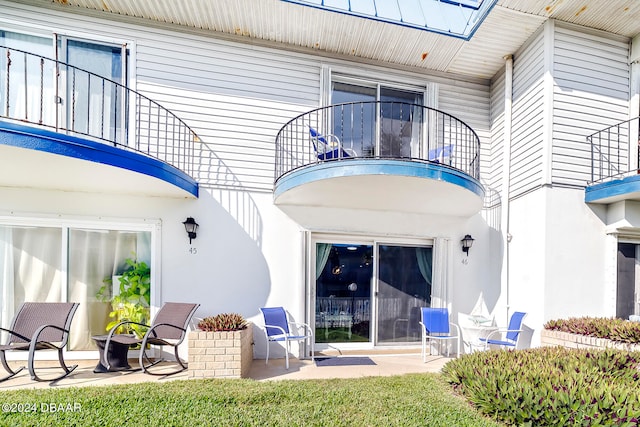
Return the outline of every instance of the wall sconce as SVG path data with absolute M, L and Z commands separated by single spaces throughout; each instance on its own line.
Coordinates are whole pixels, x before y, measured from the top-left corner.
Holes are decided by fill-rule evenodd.
M 464 236 L 465 237 L 461 240 L 462 246 L 462 251 L 466 253 L 468 257 L 468 254 L 469 250 L 472 246 L 475 239 L 472 238 L 471 235 L 468 234 Z
M 189 242 L 191 245 L 192 239 L 196 239 L 197 235 L 197 231 L 199 224 L 192 217 L 188 217 L 183 223 L 184 226 L 189 238 Z

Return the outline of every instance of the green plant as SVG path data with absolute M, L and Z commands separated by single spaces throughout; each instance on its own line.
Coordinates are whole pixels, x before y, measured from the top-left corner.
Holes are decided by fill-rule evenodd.
M 548 321 L 544 326 L 545 329 L 603 338 L 626 343 L 640 343 L 640 322 L 633 322 L 622 319 L 612 318 L 578 317 L 580 318 L 573 318 L 553 320 Z
M 198 328 L 204 331 L 233 331 L 242 330 L 247 328 L 247 323 L 242 315 L 234 313 L 223 313 L 215 316 L 207 317 L 201 320 L 198 324 Z
M 150 311 L 150 267 L 144 262 L 138 261 L 134 258 L 125 259 L 126 267 L 119 279 L 119 293 L 111 296 L 112 278 L 108 277 L 103 280 L 104 284 L 97 293 L 98 300 L 111 303 L 112 309 L 108 316 L 114 320 L 107 324 L 106 329 L 108 331 L 123 320 L 144 324 L 148 324 Z M 144 335 L 146 327 L 129 323 L 118 328 L 117 333 L 134 334 L 140 338 Z
M 637 392 L 640 381 L 640 354 L 613 350 L 588 351 L 558 347 L 543 347 L 534 349 L 517 351 L 490 351 L 473 353 L 447 363 L 443 369 L 444 377 L 483 413 L 509 425 L 552 426 L 614 425 L 619 426 L 637 426 L 640 419 L 640 397 Z

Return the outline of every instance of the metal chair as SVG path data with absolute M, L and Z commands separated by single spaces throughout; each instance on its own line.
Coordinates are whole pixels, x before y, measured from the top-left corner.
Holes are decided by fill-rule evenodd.
M 265 363 L 268 363 L 270 342 L 274 341 L 285 343 L 285 349 L 286 369 L 289 369 L 289 359 L 290 345 L 291 341 L 310 341 L 311 355 L 312 362 L 314 359 L 314 340 L 313 333 L 308 324 L 292 322 L 288 321 L 287 314 L 283 307 L 279 307 L 260 308 L 263 315 L 265 324 L 266 352 L 266 359 Z M 301 329 L 305 331 L 301 334 L 299 333 Z M 294 327 L 292 332 L 290 325 Z
M 0 328 L 0 331 L 8 332 L 9 336 L 6 344 L 0 346 L 0 361 L 9 375 L 1 379 L 0 382 L 10 379 L 24 369 L 24 366 L 16 370 L 11 369 L 6 360 L 6 351 L 28 351 L 28 370 L 33 381 L 56 381 L 69 375 L 78 365 L 68 366 L 64 363 L 63 348 L 67 345 L 71 322 L 79 304 L 75 303 L 25 302 L 15 316 L 10 329 Z M 39 350 L 57 350 L 59 363 L 64 372 L 61 376 L 51 379 L 42 379 L 35 373 L 35 353 Z
M 322 135 L 315 129 L 309 126 L 309 132 L 313 146 L 317 156 L 318 160 L 322 161 L 354 157 L 358 156 L 352 148 L 344 148 L 338 137 L 332 134 Z
M 423 362 L 426 362 L 426 347 L 428 342 L 431 356 L 431 341 L 448 341 L 455 340 L 457 343 L 456 357 L 460 355 L 460 342 L 461 334 L 458 326 L 449 322 L 449 313 L 447 308 L 441 308 L 421 307 L 422 343 L 422 352 Z M 455 329 L 456 335 L 451 335 L 451 326 Z M 449 351 L 447 347 L 447 356 L 449 356 Z
M 161 308 L 150 325 L 129 321 L 120 322 L 111 329 L 106 340 L 102 363 L 108 371 L 110 369 L 109 352 L 109 346 L 114 342 L 130 346 L 140 344 L 139 364 L 144 373 L 163 376 L 176 374 L 187 369 L 187 365 L 183 363 L 178 354 L 179 346 L 185 338 L 188 325 L 200 304 L 167 302 Z M 151 361 L 146 353 L 150 345 L 161 346 L 170 346 L 174 348 L 175 360 L 180 366 L 177 370 L 169 373 L 153 373 L 148 369 L 164 360 Z M 149 328 L 142 339 L 130 334 L 117 334 L 116 332 L 121 325 L 134 324 Z
M 501 348 L 509 348 L 516 349 L 518 344 L 519 338 L 523 329 L 522 328 L 523 319 L 528 313 L 520 312 L 514 312 L 510 319 L 508 327 L 506 329 L 502 328 L 492 332 L 485 338 L 480 338 L 480 340 L 484 345 L 484 350 L 488 349 L 490 345 L 498 346 Z M 504 339 L 497 339 L 493 337 L 501 336 L 504 334 Z

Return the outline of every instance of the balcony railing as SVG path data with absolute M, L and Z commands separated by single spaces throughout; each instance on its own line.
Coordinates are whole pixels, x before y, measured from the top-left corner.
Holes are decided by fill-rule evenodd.
M 49 128 L 59 132 L 78 135 L 126 149 L 136 151 L 170 164 L 193 177 L 195 144 L 199 140 L 196 134 L 177 116 L 151 99 L 119 83 L 62 62 L 12 48 L 0 47 L 0 117 Z
M 640 140 L 640 117 L 625 121 L 602 130 L 586 137 L 591 147 L 591 182 L 596 183 L 626 176 L 631 173 L 636 174 L 639 166 L 640 153 L 638 147 L 638 143 Z
M 441 165 L 458 170 L 479 180 L 479 155 L 480 145 L 478 136 L 468 125 L 453 116 L 438 110 L 419 105 L 396 102 L 354 102 L 319 108 L 292 119 L 279 132 L 276 139 L 276 153 L 275 180 L 293 170 L 310 165 L 333 161 L 349 162 L 361 159 L 395 159 L 426 162 Z

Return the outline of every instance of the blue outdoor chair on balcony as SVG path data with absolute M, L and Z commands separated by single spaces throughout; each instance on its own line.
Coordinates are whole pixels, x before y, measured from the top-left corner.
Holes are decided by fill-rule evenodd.
M 421 307 L 422 343 L 422 352 L 423 362 L 426 362 L 426 347 L 428 344 L 431 356 L 431 341 L 454 341 L 457 343 L 456 356 L 460 355 L 460 344 L 461 334 L 458 326 L 449 321 L 449 313 L 447 308 L 441 308 Z M 452 327 L 456 332 L 455 336 L 451 333 Z M 449 356 L 449 352 L 447 347 L 447 356 Z
M 516 349 L 522 330 L 522 326 L 523 320 L 527 313 L 519 312 L 514 312 L 510 319 L 508 327 L 506 329 L 502 328 L 492 332 L 485 338 L 480 338 L 481 343 L 484 343 L 484 350 L 488 349 L 490 345 L 497 346 L 501 348 Z M 504 339 L 499 339 L 504 335 Z
M 349 148 L 344 148 L 338 137 L 332 134 L 322 135 L 315 129 L 309 126 L 309 131 L 312 143 L 318 159 L 321 161 L 355 157 L 357 155 L 353 149 Z
M 442 146 L 429 150 L 427 159 L 433 162 L 445 164 L 451 164 L 451 160 L 453 155 L 454 145 L 450 144 L 451 145 L 446 145 Z
M 266 364 L 268 364 L 270 341 L 285 342 L 285 349 L 286 369 L 289 369 L 289 359 L 290 345 L 291 341 L 297 341 L 302 342 L 306 341 L 310 344 L 312 361 L 314 361 L 314 338 L 313 333 L 308 324 L 292 322 L 288 320 L 286 311 L 281 307 L 269 307 L 260 309 L 263 314 L 265 326 L 266 350 Z

